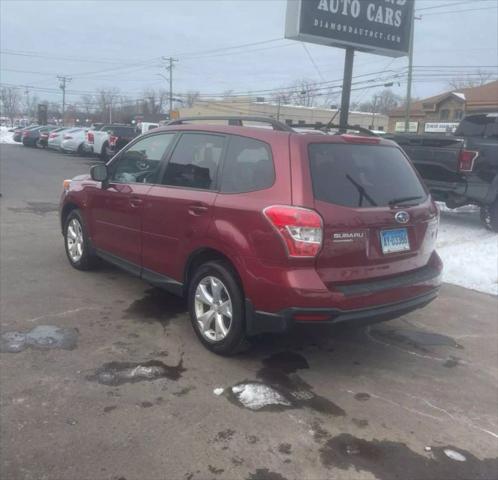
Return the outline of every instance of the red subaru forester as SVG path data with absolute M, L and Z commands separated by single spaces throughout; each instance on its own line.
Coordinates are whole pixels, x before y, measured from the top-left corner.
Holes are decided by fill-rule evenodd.
M 240 349 L 247 337 L 263 332 L 284 332 L 295 323 L 323 324 L 350 321 L 378 321 L 392 319 L 430 303 L 437 295 L 441 280 L 442 263 L 435 249 L 439 218 L 437 208 L 404 152 L 395 143 L 374 136 L 303 134 L 269 118 L 273 129 L 247 126 L 251 119 L 240 117 L 223 126 L 219 121 L 203 124 L 181 120 L 138 137 L 105 164 L 93 166 L 90 174 L 65 181 L 60 207 L 61 221 L 67 256 L 72 266 L 81 270 L 90 269 L 98 258 L 111 262 L 157 286 L 187 298 L 193 327 L 202 344 L 214 352 L 227 355 Z

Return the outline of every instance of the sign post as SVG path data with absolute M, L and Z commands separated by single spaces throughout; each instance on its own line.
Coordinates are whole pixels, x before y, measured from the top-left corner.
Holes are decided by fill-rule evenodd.
M 354 50 L 393 57 L 405 56 L 409 54 L 413 26 L 414 0 L 288 0 L 287 7 L 285 37 L 294 40 L 344 48 L 346 52 L 340 118 L 340 126 L 343 130 L 347 124 L 351 90 L 354 54 Z

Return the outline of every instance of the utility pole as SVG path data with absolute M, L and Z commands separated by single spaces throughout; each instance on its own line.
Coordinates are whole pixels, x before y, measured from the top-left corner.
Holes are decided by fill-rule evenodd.
M 278 94 L 278 100 L 277 117 L 277 121 L 280 121 L 281 102 L 282 99 L 280 94 L 279 96 Z
M 414 35 L 415 19 L 421 20 L 421 17 L 415 17 L 415 11 L 414 9 L 412 20 L 409 50 L 409 63 L 408 67 L 407 90 L 406 96 L 405 117 L 405 133 L 409 133 L 410 121 L 411 99 L 412 80 L 413 74 L 413 61 L 414 39 Z
M 24 91 L 26 98 L 26 116 L 29 120 L 30 115 L 29 106 L 30 108 L 29 101 L 29 87 L 27 86 L 25 86 L 25 91 Z
M 62 91 L 62 124 L 64 127 L 65 121 L 65 101 L 66 89 L 67 83 L 71 82 L 72 78 L 65 76 L 60 76 L 56 77 L 60 80 L 60 84 L 59 86 Z
M 346 132 L 347 128 L 348 121 L 348 117 L 350 102 L 351 90 L 353 67 L 355 50 L 351 47 L 347 47 L 345 55 L 345 64 L 343 80 L 342 93 L 340 115 L 340 120 L 339 124 L 341 133 Z
M 169 116 L 170 120 L 172 119 L 173 103 L 173 74 L 174 62 L 178 62 L 178 59 L 175 59 L 171 57 L 162 57 L 165 61 L 169 62 L 168 63 L 165 68 L 169 73 Z

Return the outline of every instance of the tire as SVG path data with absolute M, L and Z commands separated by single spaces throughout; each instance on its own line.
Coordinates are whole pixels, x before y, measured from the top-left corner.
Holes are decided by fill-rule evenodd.
M 92 246 L 88 237 L 86 226 L 80 211 L 76 209 L 70 212 L 65 221 L 64 226 L 64 244 L 67 257 L 72 267 L 79 270 L 90 270 L 96 267 L 98 263 L 98 258 L 95 254 Z M 76 247 L 72 248 L 70 244 L 74 245 L 75 239 L 80 245 L 80 250 Z
M 80 156 L 84 156 L 85 153 L 83 149 L 83 143 L 79 145 L 77 150 L 76 154 Z
M 244 350 L 247 346 L 245 322 L 244 295 L 231 268 L 225 263 L 218 261 L 212 261 L 201 265 L 194 273 L 189 285 L 188 298 L 189 313 L 194 331 L 203 345 L 210 351 L 220 355 L 231 355 Z M 203 331 L 198 320 L 203 309 L 205 313 L 213 312 L 207 319 L 205 331 Z M 220 303 L 214 306 L 217 296 Z M 216 287 L 213 291 L 213 280 Z M 208 295 L 202 295 L 203 290 Z M 208 302 L 210 298 L 214 303 Z M 227 330 L 224 333 L 222 327 Z M 231 307 L 227 302 L 231 302 Z
M 101 152 L 99 156 L 100 158 L 103 162 L 107 162 L 108 158 L 107 151 L 107 143 L 103 143 L 105 144 L 102 146 Z
M 485 205 L 481 206 L 480 214 L 481 220 L 484 224 L 486 228 L 494 232 L 498 232 L 498 197 L 493 203 L 489 205 Z

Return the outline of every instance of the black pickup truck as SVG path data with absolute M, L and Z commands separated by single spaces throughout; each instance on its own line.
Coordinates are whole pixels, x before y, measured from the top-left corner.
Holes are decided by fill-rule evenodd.
M 396 134 L 387 136 L 399 144 L 409 156 L 425 182 L 435 200 L 445 202 L 449 209 L 469 204 L 478 205 L 481 209 L 481 218 L 488 229 L 498 232 L 498 112 L 489 114 L 469 115 L 462 120 L 454 134 L 445 136 L 403 134 Z
M 139 134 L 138 130 L 134 127 L 130 126 L 119 126 L 112 126 L 112 130 L 109 131 L 109 138 L 108 143 L 106 149 L 107 158 L 111 157 L 125 146 Z

